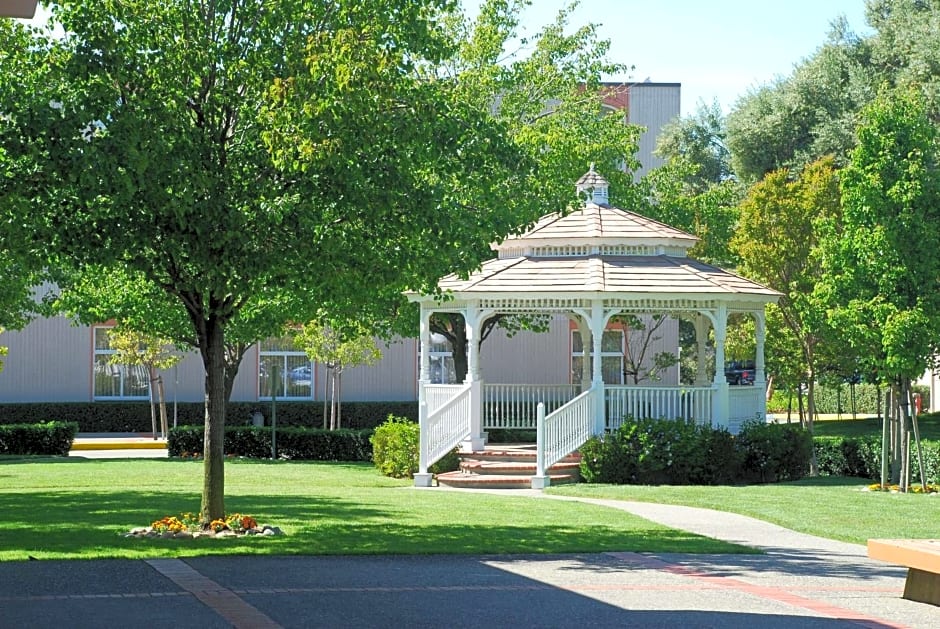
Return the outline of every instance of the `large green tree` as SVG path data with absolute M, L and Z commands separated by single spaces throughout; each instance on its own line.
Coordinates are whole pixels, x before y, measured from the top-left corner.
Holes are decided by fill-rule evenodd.
M 788 170 L 773 171 L 752 187 L 741 205 L 740 223 L 731 244 L 740 257 L 742 272 L 747 276 L 761 282 L 782 293 L 777 307 L 788 330 L 799 343 L 808 389 L 806 426 L 812 433 L 814 414 L 814 385 L 817 375 L 818 346 L 827 338 L 827 303 L 818 297 L 817 284 L 821 282 L 824 273 L 822 240 L 838 223 L 840 215 L 839 184 L 832 158 L 826 158 L 810 164 L 794 179 Z
M 864 369 L 897 388 L 900 400 L 906 400 L 911 382 L 933 364 L 940 348 L 940 233 L 933 227 L 940 224 L 940 161 L 938 128 L 928 113 L 929 99 L 914 89 L 886 92 L 864 110 L 858 133 L 859 141 L 849 165 L 843 170 L 841 183 L 844 212 L 844 230 L 829 243 L 830 277 L 828 284 L 834 327 L 843 332 L 843 338 L 864 357 Z
M 638 166 L 635 156 L 641 128 L 625 123 L 623 112 L 610 112 L 602 107 L 604 94 L 610 90 L 623 89 L 600 84 L 604 75 L 622 73 L 626 68 L 607 59 L 609 42 L 598 39 L 596 24 L 572 28 L 569 20 L 575 4 L 559 11 L 554 21 L 531 35 L 520 32 L 520 23 L 530 0 L 486 0 L 473 20 L 459 15 L 448 24 L 457 47 L 455 54 L 438 67 L 427 69 L 429 74 L 446 76 L 457 84 L 461 98 L 483 110 L 490 110 L 495 121 L 503 125 L 514 143 L 524 148 L 536 161 L 540 178 L 534 188 L 519 190 L 515 194 L 536 195 L 543 199 L 542 212 L 567 210 L 574 201 L 574 184 L 592 162 L 610 183 L 612 204 L 632 208 L 643 201 L 631 174 Z M 438 313 L 431 320 L 431 330 L 447 339 L 452 349 L 457 381 L 463 381 L 467 370 L 466 326 L 460 314 Z M 539 332 L 546 330 L 546 317 L 496 315 L 484 323 L 479 340 L 482 344 L 497 327 L 511 336 L 522 329 Z M 484 258 L 493 256 L 487 244 L 478 254 Z
M 201 514 L 206 521 L 224 515 L 223 438 L 226 396 L 246 342 L 279 333 L 287 320 L 388 320 L 404 289 L 433 290 L 438 278 L 453 270 L 467 272 L 480 263 L 486 244 L 525 227 L 547 205 L 564 202 L 539 186 L 531 149 L 508 134 L 505 123 L 467 97 L 459 82 L 430 72 L 456 53 L 445 23 L 457 8 L 447 0 L 342 0 L 325 4 L 314 0 L 129 3 L 113 0 L 91 3 L 65 0 L 53 5 L 52 16 L 64 27 L 62 37 L 27 34 L 18 26 L 0 67 L 0 142 L 10 173 L 0 184 L 4 222 L 15 221 L 23 239 L 91 282 L 90 276 L 127 276 L 127 288 L 147 294 L 147 300 L 127 299 L 139 311 L 150 298 L 170 309 L 178 340 L 199 349 L 206 372 L 205 462 Z

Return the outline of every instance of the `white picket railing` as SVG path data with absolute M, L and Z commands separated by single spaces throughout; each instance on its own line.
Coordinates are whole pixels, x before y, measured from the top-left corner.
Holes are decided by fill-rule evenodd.
M 729 386 L 729 398 L 728 429 L 732 434 L 736 434 L 745 422 L 765 419 L 765 405 L 763 397 L 765 393 L 764 387 L 751 385 Z
M 537 404 L 544 403 L 546 412 L 550 414 L 570 401 L 577 395 L 580 387 L 576 385 L 483 384 L 483 430 L 512 428 L 535 429 L 537 422 Z
M 471 384 L 457 386 L 457 393 L 438 407 L 433 412 L 428 410 L 428 402 L 424 402 L 419 410 L 420 437 L 419 454 L 419 474 L 426 474 L 429 467 L 450 451 L 461 441 L 469 436 L 471 432 L 470 394 Z
M 432 384 L 424 386 L 425 400 L 429 414 L 433 413 L 436 411 L 462 391 L 466 385 L 462 384 Z
M 681 419 L 693 420 L 699 423 L 711 423 L 713 390 L 712 386 L 696 387 L 674 387 L 670 386 L 654 387 L 616 386 L 607 385 L 605 389 L 607 428 L 615 431 L 627 417 L 647 419 Z
M 545 411 L 543 403 L 538 405 L 537 452 L 537 476 L 546 477 L 546 470 L 585 443 L 592 436 L 595 418 L 596 389 L 589 389 L 549 415 L 544 415 Z

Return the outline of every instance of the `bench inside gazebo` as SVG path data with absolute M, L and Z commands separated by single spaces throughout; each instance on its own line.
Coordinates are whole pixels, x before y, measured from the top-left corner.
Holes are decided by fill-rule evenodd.
M 737 431 L 743 422 L 766 417 L 764 354 L 765 304 L 778 300 L 777 292 L 719 268 L 688 258 L 688 251 L 698 239 L 685 232 L 608 204 L 608 184 L 593 168 L 576 183 L 585 205 L 570 212 L 547 214 L 526 233 L 493 246 L 498 255 L 465 280 L 453 275 L 442 278 L 438 287 L 451 298 L 443 302 L 430 295 L 409 294 L 421 307 L 419 396 L 420 460 L 416 486 L 430 486 L 433 479 L 428 467 L 459 445 L 462 452 L 480 453 L 479 460 L 485 460 L 486 431 L 501 428 L 535 428 L 538 442 L 530 450 L 535 464 L 528 478 L 533 489 L 550 485 L 553 466 L 566 459 L 591 437 L 617 428 L 626 418 L 685 419 Z M 568 316 L 583 341 L 582 382 L 548 385 L 486 384 L 480 368 L 479 339 L 483 322 L 498 314 L 544 314 Z M 689 385 L 605 385 L 601 363 L 603 333 L 614 316 L 663 314 L 692 321 L 698 346 L 695 382 Z M 431 315 L 443 312 L 462 314 L 466 327 L 468 370 L 462 384 L 432 384 L 430 375 Z M 726 334 L 730 315 L 751 315 L 755 324 L 755 364 L 753 386 L 730 386 L 724 374 Z M 711 333 L 715 354 L 709 366 L 705 348 Z

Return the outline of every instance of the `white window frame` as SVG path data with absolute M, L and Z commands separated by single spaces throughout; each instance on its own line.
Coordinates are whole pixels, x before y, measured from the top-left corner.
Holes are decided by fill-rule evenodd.
M 272 398 L 270 390 L 262 391 L 262 383 L 261 368 L 266 359 L 279 359 L 278 369 L 281 382 L 281 385 L 276 399 L 291 400 L 316 400 L 315 384 L 316 377 L 316 364 L 308 359 L 305 353 L 299 350 L 277 349 L 264 349 L 265 343 L 275 343 L 278 339 L 268 339 L 258 345 L 258 365 L 256 383 L 258 401 L 270 401 Z M 302 363 L 289 368 L 289 358 L 303 357 L 310 372 L 309 392 L 302 395 L 291 394 L 288 379 L 292 370 L 304 366 Z
M 619 335 L 620 341 L 619 343 L 620 351 L 602 351 L 601 356 L 602 366 L 605 359 L 616 358 L 619 362 L 619 367 L 617 371 L 617 382 L 612 382 L 605 380 L 604 385 L 620 385 L 624 384 L 624 351 L 625 331 L 620 328 L 607 328 L 603 333 L 604 335 L 613 334 Z M 579 330 L 571 329 L 571 351 L 570 372 L 572 380 L 574 381 L 575 375 L 574 358 L 584 359 L 584 354 L 580 351 L 575 351 L 576 344 L 575 339 L 581 340 Z M 591 351 L 587 351 L 590 357 Z M 602 348 L 604 344 L 602 339 Z
M 106 401 L 125 400 L 129 401 L 150 400 L 150 389 L 149 374 L 146 367 L 141 365 L 130 365 L 111 363 L 110 359 L 106 358 L 103 365 L 99 365 L 99 359 L 103 357 L 109 357 L 117 354 L 116 350 L 111 349 L 108 341 L 107 347 L 99 348 L 98 337 L 99 332 L 109 332 L 115 327 L 112 325 L 97 325 L 92 327 L 92 397 L 94 401 Z M 99 367 L 105 367 L 109 369 L 111 377 L 118 377 L 118 395 L 99 395 L 97 384 L 98 373 Z M 125 385 L 128 378 L 127 369 L 139 370 L 138 377 L 142 374 L 146 385 L 144 394 L 140 395 L 125 394 Z

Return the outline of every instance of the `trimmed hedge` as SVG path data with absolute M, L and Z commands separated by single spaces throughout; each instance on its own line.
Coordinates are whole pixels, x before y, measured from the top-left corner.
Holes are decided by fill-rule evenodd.
M 626 420 L 617 431 L 589 440 L 581 449 L 581 476 L 587 482 L 625 484 L 710 485 L 749 482 L 768 482 L 799 479 L 808 472 L 812 445 L 810 435 L 798 427 L 753 422 L 744 425 L 738 435 L 733 436 L 724 429 L 701 425 L 684 420 L 643 420 Z
M 419 471 L 419 457 L 420 437 L 418 424 L 406 418 L 389 416 L 386 422 L 377 428 L 371 438 L 373 449 L 373 463 L 384 475 L 397 478 L 409 478 Z M 428 471 L 434 474 L 457 470 L 459 466 L 459 458 L 456 447 L 440 460 L 430 466 Z
M 279 427 L 276 433 L 277 458 L 293 460 L 344 461 L 370 461 L 372 457 L 372 447 L 369 439 L 373 431 L 369 429 L 342 429 L 333 431 L 317 428 Z M 224 451 L 226 455 L 250 458 L 271 458 L 272 431 L 270 427 L 238 426 L 229 426 L 225 428 Z M 204 442 L 204 426 L 180 426 L 169 431 L 168 440 L 168 452 L 171 457 L 202 455 Z
M 68 421 L 77 423 L 81 432 L 150 432 L 152 428 L 150 405 L 147 401 L 135 402 L 0 403 L 0 424 L 33 424 L 48 421 Z M 342 427 L 349 429 L 364 429 L 375 428 L 391 414 L 417 420 L 418 406 L 416 401 L 406 402 L 343 402 L 342 407 Z M 303 427 L 318 428 L 323 426 L 323 401 L 277 401 L 277 427 Z M 271 402 L 230 402 L 227 407 L 226 422 L 228 426 L 249 425 L 255 409 L 264 414 L 266 426 L 271 422 Z M 177 403 L 177 425 L 204 425 L 204 404 L 200 402 Z M 173 405 L 168 403 L 169 420 L 172 424 Z
M 27 455 L 45 455 L 68 456 L 69 452 L 78 429 L 78 425 L 73 422 L 45 422 L 32 424 L 16 424 L 0 425 L 0 454 Z
M 876 481 L 880 481 L 881 467 L 881 437 L 877 436 L 861 437 L 814 437 L 814 443 L 820 474 L 835 476 L 847 476 L 864 478 Z M 940 483 L 940 441 L 923 440 L 922 445 L 926 482 L 931 483 Z M 911 483 L 919 483 L 920 477 L 916 446 L 912 441 L 910 457 Z
M 817 385 L 814 390 L 817 413 L 851 415 L 852 411 L 851 386 L 846 383 L 840 386 Z M 857 384 L 855 388 L 855 409 L 858 414 L 879 414 L 879 400 L 883 406 L 887 387 L 880 387 L 880 399 L 878 392 L 878 386 L 871 384 Z M 776 389 L 768 403 L 768 412 L 779 414 L 787 411 L 789 394 L 784 390 Z M 929 408 L 929 387 L 914 384 L 913 390 L 922 396 L 924 409 Z M 798 411 L 798 402 L 794 393 L 792 404 L 792 411 L 795 415 Z

